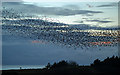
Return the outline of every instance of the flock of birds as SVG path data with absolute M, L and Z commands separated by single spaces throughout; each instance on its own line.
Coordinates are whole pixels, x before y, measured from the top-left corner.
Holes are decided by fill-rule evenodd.
M 72 27 L 68 24 L 60 23 L 59 21 L 55 22 L 53 19 L 45 17 L 38 17 L 33 15 L 31 16 L 25 15 L 21 12 L 22 13 L 14 11 L 16 10 L 10 9 L 3 8 L 2 15 L 2 29 L 8 33 L 12 34 L 10 35 L 18 36 L 26 38 L 29 38 L 33 40 L 41 40 L 51 42 L 56 44 L 56 43 L 62 46 L 64 46 L 72 48 L 87 48 L 95 46 L 97 47 L 100 46 L 113 46 L 117 45 L 117 42 L 114 42 L 118 40 L 118 37 L 108 36 L 93 36 L 89 35 L 93 32 L 85 32 L 79 31 L 82 29 L 80 28 Z M 101 44 L 94 44 L 94 42 L 109 42 L 110 40 L 110 43 L 108 44 L 103 43 Z M 74 31 L 75 30 L 77 31 Z

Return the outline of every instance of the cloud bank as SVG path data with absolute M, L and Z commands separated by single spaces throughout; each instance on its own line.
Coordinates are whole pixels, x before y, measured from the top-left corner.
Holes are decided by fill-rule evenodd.
M 88 20 L 86 21 L 93 22 L 104 23 L 109 23 L 114 21 L 108 21 L 96 20 Z
M 115 3 L 109 3 L 111 4 L 100 5 L 96 7 L 115 7 L 119 4 Z
M 2 4 L 4 5 L 3 6 L 7 8 L 12 8 L 16 10 L 21 12 L 22 10 L 23 13 L 40 14 L 51 15 L 66 16 L 76 15 L 83 14 L 81 15 L 93 14 L 104 13 L 102 11 L 98 11 L 86 10 L 80 10 L 76 9 L 74 10 L 62 7 L 40 7 L 30 4 L 23 4 L 21 1 L 20 3 L 16 2 L 12 2 L 8 3 L 10 2 L 6 2 Z M 67 5 L 70 6 L 71 8 L 71 5 Z

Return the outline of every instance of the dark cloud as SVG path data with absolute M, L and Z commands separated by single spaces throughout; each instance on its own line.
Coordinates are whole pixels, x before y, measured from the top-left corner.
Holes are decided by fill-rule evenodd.
M 80 23 L 84 23 L 84 21 L 75 21 L 73 22 Z
M 92 26 L 92 24 L 86 24 L 82 23 L 84 24 L 72 24 L 68 27 L 74 28 L 78 28 L 82 30 L 90 29 L 101 30 L 119 30 L 120 28 L 116 27 L 100 27 Z
M 113 7 L 117 6 L 117 3 L 110 3 L 112 4 L 100 5 L 96 7 Z
M 84 19 L 89 19 L 87 18 L 81 18 Z
M 38 14 L 53 15 L 68 16 L 81 14 L 84 15 L 91 14 L 104 13 L 100 11 L 83 10 L 80 10 L 76 9 L 76 10 L 69 9 L 62 7 L 40 7 L 30 4 L 24 4 L 21 2 L 22 3 L 17 3 L 11 2 L 13 3 L 9 2 L 11 3 L 8 2 L 7 3 L 3 3 L 3 7 L 4 6 L 8 8 L 11 8 L 16 9 L 16 10 L 24 13 L 33 14 Z
M 100 11 L 96 11 L 84 10 L 76 10 L 64 9 L 61 8 L 60 10 L 56 11 L 56 9 L 52 11 L 55 11 L 54 15 L 55 14 L 56 15 L 60 15 L 67 16 L 72 15 L 83 14 L 96 13 L 103 13 Z
M 86 21 L 93 22 L 104 23 L 109 23 L 114 21 L 108 21 L 96 20 L 88 20 Z

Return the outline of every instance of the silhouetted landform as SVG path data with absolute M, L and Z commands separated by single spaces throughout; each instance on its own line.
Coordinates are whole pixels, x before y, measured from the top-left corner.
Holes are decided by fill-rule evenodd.
M 98 59 L 97 59 L 89 66 L 81 66 L 76 63 L 77 62 L 70 61 L 70 62 L 63 60 L 57 63 L 55 61 L 55 63 L 51 65 L 50 63 L 47 64 L 45 68 L 39 69 L 28 69 L 12 70 L 3 70 L 2 75 L 67 75 L 65 74 L 70 75 L 119 75 L 120 73 L 120 58 L 116 56 L 116 57 L 114 56 L 110 58 L 109 57 L 102 61 L 101 61 Z

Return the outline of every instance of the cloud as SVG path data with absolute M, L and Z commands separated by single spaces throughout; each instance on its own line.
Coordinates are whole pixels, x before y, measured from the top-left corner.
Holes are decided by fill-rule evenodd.
M 86 14 L 86 16 L 93 16 L 93 14 Z
M 71 4 L 63 6 L 64 8 L 71 9 L 79 9 L 81 8 L 77 5 L 74 5 Z
M 90 18 L 82 18 L 82 19 L 86 20 Z
M 86 21 L 93 22 L 104 23 L 109 23 L 114 21 L 108 21 L 96 20 L 88 20 Z
M 9 2 L 5 3 L 2 5 L 8 8 L 11 8 L 16 9 L 16 10 L 24 13 L 33 14 L 39 14 L 48 15 L 52 15 L 67 16 L 76 15 L 80 14 L 84 15 L 91 14 L 104 13 L 101 11 L 96 11 L 86 10 L 82 10 L 74 9 L 76 10 L 69 9 L 62 7 L 40 7 L 30 4 L 23 4 L 22 2 L 20 3 L 13 3 L 15 2 L 10 3 L 12 2 L 8 3 Z
M 2 2 L 22 2 L 24 0 L 2 0 Z
M 112 3 L 110 4 L 100 5 L 96 7 L 113 7 L 117 6 L 117 3 Z
M 73 15 L 84 14 L 95 13 L 93 14 L 98 13 L 103 13 L 100 11 L 96 11 L 84 10 L 75 10 L 65 9 L 59 8 L 61 9 L 58 8 L 53 10 L 55 15 L 57 15 L 68 16 Z M 57 10 L 57 11 L 56 12 L 56 10 Z
M 72 22 L 79 23 L 84 23 L 84 21 L 74 21 Z

